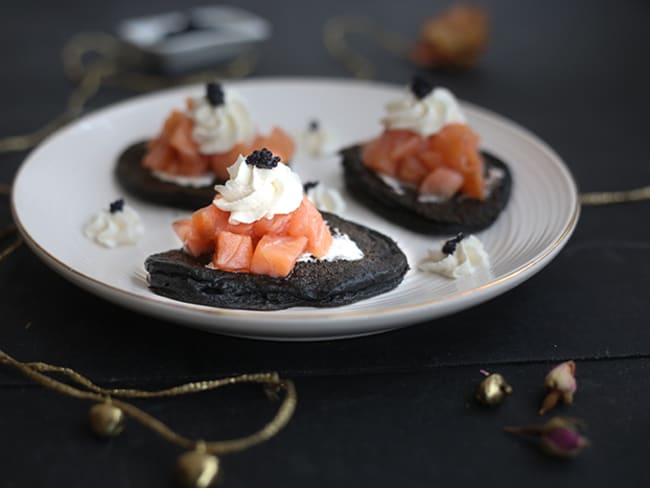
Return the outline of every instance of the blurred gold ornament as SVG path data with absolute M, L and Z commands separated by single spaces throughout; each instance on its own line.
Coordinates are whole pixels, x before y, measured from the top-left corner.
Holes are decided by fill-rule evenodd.
M 506 381 L 502 375 L 497 373 L 492 373 L 492 374 L 482 371 L 486 376 L 480 383 L 477 388 L 475 395 L 476 400 L 483 405 L 493 406 L 501 403 L 506 396 L 512 393 L 513 389 Z
M 434 67 L 467 68 L 476 63 L 487 45 L 489 36 L 489 17 L 486 10 L 478 6 L 455 5 L 440 14 L 428 19 L 422 27 L 419 40 L 410 53 L 411 60 L 417 64 L 428 67 Z
M 178 458 L 176 466 L 178 483 L 184 488 L 207 488 L 216 486 L 219 482 L 221 477 L 221 472 L 219 459 L 215 456 L 206 453 L 204 449 L 197 449 L 197 450 L 186 452 Z
M 89 412 L 89 419 L 91 428 L 94 433 L 101 437 L 113 437 L 118 435 L 123 431 L 125 422 L 125 416 L 123 411 L 109 402 L 99 403 L 92 406 Z

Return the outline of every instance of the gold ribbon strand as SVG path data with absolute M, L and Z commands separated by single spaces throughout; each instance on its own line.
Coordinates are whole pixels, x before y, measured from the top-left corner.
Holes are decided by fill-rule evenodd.
M 20 362 L 0 350 L 0 363 L 13 367 L 35 382 L 60 393 L 79 399 L 101 402 L 109 402 L 120 409 L 127 415 L 158 434 L 168 441 L 186 449 L 199 449 L 210 454 L 223 455 L 241 451 L 266 441 L 279 432 L 290 420 L 296 407 L 297 397 L 294 385 L 290 380 L 280 378 L 277 373 L 265 373 L 247 374 L 214 380 L 187 383 L 166 389 L 153 391 L 130 389 L 108 389 L 97 386 L 87 378 L 72 369 L 40 362 Z M 137 398 L 141 399 L 167 397 L 204 392 L 226 386 L 245 383 L 259 384 L 265 386 L 269 398 L 274 398 L 279 392 L 284 391 L 285 395 L 273 419 L 256 432 L 242 438 L 217 441 L 207 441 L 199 439 L 190 439 L 177 433 L 168 426 L 149 414 L 129 403 L 115 398 Z M 47 375 L 46 373 L 62 374 L 85 389 L 77 388 Z
M 650 186 L 646 186 L 640 188 L 622 191 L 598 192 L 580 193 L 580 202 L 583 206 L 588 205 L 604 205 L 620 203 L 650 200 Z
M 79 116 L 90 99 L 95 96 L 103 85 L 112 85 L 134 91 L 145 92 L 172 86 L 194 83 L 211 79 L 241 78 L 251 73 L 257 64 L 257 55 L 251 51 L 244 52 L 220 69 L 205 70 L 174 79 L 167 77 L 129 71 L 129 67 L 137 61 L 137 55 L 131 51 L 118 39 L 108 34 L 100 32 L 78 33 L 66 43 L 63 49 L 63 66 L 65 75 L 76 84 L 68 98 L 64 111 L 58 116 L 38 129 L 29 133 L 0 138 L 0 153 L 23 151 L 33 147 L 61 126 Z

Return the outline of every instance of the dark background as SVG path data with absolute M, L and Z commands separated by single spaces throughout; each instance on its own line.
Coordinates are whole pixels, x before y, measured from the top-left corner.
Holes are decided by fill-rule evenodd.
M 85 293 L 49 270 L 24 246 L 0 265 L 0 348 L 21 360 L 39 360 L 73 367 L 103 385 L 153 388 L 244 372 L 275 370 L 295 380 L 299 397 L 297 412 L 288 427 L 268 443 L 225 458 L 226 486 L 473 486 L 648 486 L 647 463 L 650 434 L 650 311 L 647 304 L 650 279 L 650 202 L 584 208 L 575 234 L 560 255 L 543 271 L 519 287 L 483 305 L 449 317 L 383 335 L 346 341 L 294 344 L 259 342 L 212 335 L 134 314 Z M 461 98 L 499 112 L 537 133 L 563 157 L 583 191 L 632 188 L 650 183 L 647 141 L 650 76 L 650 3 L 642 1 L 483 2 L 492 17 L 492 41 L 479 67 L 468 73 L 435 73 L 437 83 L 448 86 Z M 172 465 L 180 450 L 132 422 L 121 437 L 104 443 L 89 436 L 85 422 L 88 404 L 42 389 L 7 368 L 0 370 L 0 487 L 171 486 Z M 176 9 L 191 4 L 167 1 L 114 2 L 9 0 L 0 4 L 1 136 L 33 130 L 60 112 L 73 85 L 62 75 L 61 50 L 65 41 L 79 31 L 112 31 L 119 19 Z M 320 38 L 324 21 L 344 13 L 369 17 L 388 29 L 414 39 L 422 20 L 449 3 L 415 1 L 249 1 L 236 3 L 268 18 L 274 24 L 273 38 L 263 46 L 255 76 L 349 76 L 327 53 Z M 564 462 L 542 456 L 532 445 L 501 433 L 501 426 L 536 422 L 544 375 L 554 363 L 567 359 L 577 360 L 578 390 L 573 407 L 560 407 L 556 413 L 583 418 L 593 445 L 575 460 Z M 215 439 L 251 432 L 268 419 L 274 410 L 255 387 L 239 387 L 229 390 L 138 404 L 186 435 Z M 500 409 L 485 411 L 469 400 L 483 368 L 503 373 L 516 390 Z M 414 68 L 354 36 L 351 41 L 376 63 L 378 79 L 403 84 Z M 0 182 L 10 182 L 25 153 L 0 155 Z M 93 109 L 134 94 L 107 87 L 88 105 Z M 10 222 L 8 204 L 0 203 L 0 223 Z M 40 197 L 57 198 L 55 181 L 50 195 Z

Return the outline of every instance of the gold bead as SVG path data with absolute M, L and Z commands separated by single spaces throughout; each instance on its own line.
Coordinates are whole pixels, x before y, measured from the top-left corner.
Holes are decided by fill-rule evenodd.
M 506 382 L 502 375 L 494 373 L 485 377 L 478 386 L 475 396 L 479 403 L 490 406 L 500 404 L 507 394 L 511 394 L 513 390 L 510 385 Z
M 221 476 L 220 463 L 218 457 L 199 451 L 191 451 L 184 454 L 179 457 L 176 464 L 178 481 L 183 488 L 203 488 L 214 487 L 219 483 Z
M 121 409 L 107 402 L 95 404 L 91 408 L 89 414 L 90 426 L 95 434 L 102 437 L 112 437 L 121 433 L 124 427 L 125 419 L 125 415 Z

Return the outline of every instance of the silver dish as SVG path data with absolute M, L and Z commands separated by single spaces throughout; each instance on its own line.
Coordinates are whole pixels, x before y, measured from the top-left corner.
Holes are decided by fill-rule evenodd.
M 196 7 L 183 11 L 176 11 L 125 20 L 119 23 L 116 30 L 118 36 L 130 50 L 137 54 L 144 68 L 170 74 L 180 73 L 223 63 L 256 46 L 271 36 L 271 25 L 266 19 L 243 9 L 231 6 L 217 5 Z

